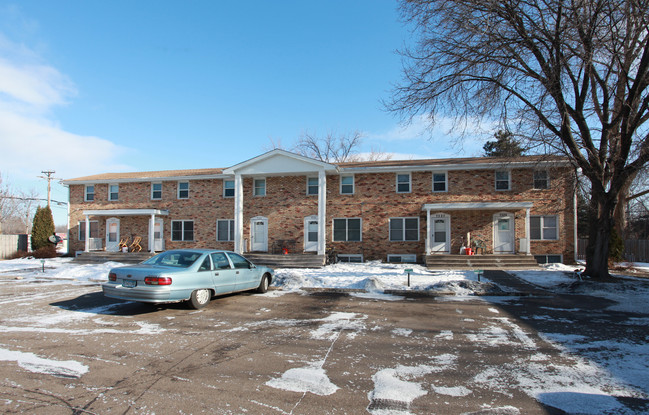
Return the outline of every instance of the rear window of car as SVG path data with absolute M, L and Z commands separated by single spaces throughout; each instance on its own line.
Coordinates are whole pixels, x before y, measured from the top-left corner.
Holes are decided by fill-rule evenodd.
M 176 251 L 174 252 L 166 252 L 155 256 L 144 262 L 144 264 L 151 265 L 158 265 L 182 268 L 189 268 L 201 255 L 200 253 L 187 251 Z

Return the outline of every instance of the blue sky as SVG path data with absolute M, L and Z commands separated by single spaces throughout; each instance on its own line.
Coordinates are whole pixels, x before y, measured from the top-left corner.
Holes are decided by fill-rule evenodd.
M 363 132 L 362 152 L 379 151 L 393 154 L 394 159 L 453 157 L 480 155 L 484 137 L 465 141 L 462 148 L 452 145 L 455 137 L 448 133 L 449 124 L 443 122 L 431 133 L 423 133 L 423 123 L 418 120 L 408 127 L 400 126 L 398 117 L 384 110 L 380 100 L 389 98 L 391 87 L 401 79 L 401 59 L 395 52 L 409 42 L 410 30 L 400 21 L 396 2 L 383 0 L 269 1 L 228 2 L 208 1 L 0 1 L 0 175 L 15 188 L 46 195 L 46 181 L 36 178 L 43 169 L 55 170 L 57 178 L 70 178 L 105 172 L 227 167 L 263 153 L 277 143 L 289 150 L 303 132 L 315 134 Z M 67 201 L 67 189 L 57 183 L 53 185 L 53 199 Z M 66 208 L 53 207 L 56 224 L 66 224 Z

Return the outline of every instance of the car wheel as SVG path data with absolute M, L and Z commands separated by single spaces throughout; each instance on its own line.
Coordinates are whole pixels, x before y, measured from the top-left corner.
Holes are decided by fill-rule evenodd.
M 190 297 L 189 304 L 193 309 L 199 309 L 204 307 L 208 304 L 211 299 L 211 294 L 210 290 L 206 289 L 200 289 L 192 292 Z
M 256 290 L 257 293 L 266 293 L 268 289 L 270 277 L 266 274 L 262 277 L 262 279 L 258 287 Z

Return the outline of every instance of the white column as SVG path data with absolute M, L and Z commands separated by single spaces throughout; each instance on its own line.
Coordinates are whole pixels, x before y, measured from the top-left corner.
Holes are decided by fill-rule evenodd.
M 243 241 L 243 185 L 242 176 L 238 172 L 235 176 L 235 187 L 234 210 L 234 251 L 240 254 L 244 252 Z
M 318 255 L 325 255 L 326 251 L 326 175 L 324 170 L 320 170 L 318 173 L 318 240 Z
M 150 251 L 151 253 L 155 253 L 155 237 L 154 239 L 155 231 L 155 214 L 152 214 L 150 219 L 149 230 L 149 235 L 148 239 L 149 241 Z
M 86 215 L 85 218 L 85 252 L 89 252 L 90 248 L 90 226 L 89 215 Z
M 530 230 L 530 208 L 526 208 L 525 227 L 526 239 L 527 241 L 526 254 L 529 255 L 531 254 L 530 245 L 531 245 Z
M 427 209 L 426 212 L 427 217 L 426 228 L 425 247 L 426 255 L 430 254 L 431 248 L 431 223 L 430 225 L 431 218 L 430 213 L 430 209 Z

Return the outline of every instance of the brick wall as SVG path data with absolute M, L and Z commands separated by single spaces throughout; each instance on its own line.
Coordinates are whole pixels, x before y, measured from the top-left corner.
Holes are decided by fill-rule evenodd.
M 447 171 L 448 192 L 432 193 L 432 172 L 411 172 L 411 193 L 396 193 L 396 173 L 364 173 L 354 175 L 355 190 L 353 195 L 340 195 L 340 175 L 327 175 L 327 206 L 326 235 L 327 246 L 333 246 L 339 253 L 362 254 L 365 260 L 386 260 L 388 254 L 417 254 L 420 261 L 425 250 L 426 212 L 422 210 L 423 204 L 461 202 L 533 202 L 532 215 L 558 215 L 560 239 L 556 241 L 531 241 L 532 254 L 562 254 L 566 263 L 574 259 L 574 235 L 573 184 L 571 170 L 563 168 L 551 171 L 551 188 L 546 190 L 533 190 L 533 169 L 511 169 L 511 191 L 495 191 L 494 170 Z M 177 199 L 177 181 L 164 181 L 162 200 L 151 200 L 151 183 L 120 183 L 119 188 L 119 202 L 108 202 L 108 184 L 95 184 L 95 202 L 84 202 L 84 185 L 70 185 L 71 219 L 71 250 L 83 250 L 84 244 L 78 240 L 77 222 L 84 220 L 83 209 L 160 209 L 169 211 L 169 216 L 163 216 L 165 249 L 195 247 L 233 249 L 233 242 L 216 242 L 216 219 L 234 219 L 234 198 L 223 198 L 223 181 L 219 179 L 191 180 L 189 199 L 183 200 Z M 304 218 L 318 213 L 318 196 L 307 195 L 306 176 L 266 176 L 266 196 L 253 196 L 253 178 L 243 178 L 244 207 L 243 236 L 250 247 L 250 222 L 253 217 L 264 217 L 268 219 L 269 250 L 275 240 L 296 240 L 296 251 L 302 252 L 304 244 Z M 493 252 L 493 224 L 495 211 L 449 211 L 432 213 L 448 213 L 451 218 L 451 253 L 458 253 L 468 231 L 472 238 L 485 240 L 488 252 Z M 389 220 L 396 217 L 419 217 L 419 240 L 410 242 L 389 242 Z M 333 218 L 362 218 L 362 242 L 333 242 Z M 121 236 L 136 234 L 143 237 L 143 246 L 146 250 L 149 216 L 121 217 Z M 171 220 L 194 220 L 195 240 L 188 242 L 171 241 Z M 515 241 L 525 236 L 525 209 L 506 211 L 515 214 Z M 105 221 L 108 217 L 98 218 L 100 238 L 105 238 Z

